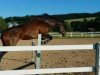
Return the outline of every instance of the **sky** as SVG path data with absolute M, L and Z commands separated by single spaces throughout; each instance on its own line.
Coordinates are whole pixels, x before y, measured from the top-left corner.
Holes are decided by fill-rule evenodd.
M 91 13 L 100 12 L 100 0 L 0 0 L 0 16 L 2 16 L 4 18 L 14 16 L 18 16 L 33 15 L 40 15 L 44 13 L 47 13 L 51 15 L 58 14 L 62 14 L 77 13 Z

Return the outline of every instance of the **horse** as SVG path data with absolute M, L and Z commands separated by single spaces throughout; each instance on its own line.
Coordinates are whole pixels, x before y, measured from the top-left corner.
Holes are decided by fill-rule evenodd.
M 2 32 L 1 39 L 3 46 L 15 46 L 16 45 L 18 41 L 23 40 L 37 39 L 38 38 L 38 34 L 42 34 L 42 42 L 40 43 L 45 44 L 52 40 L 52 36 L 49 34 L 48 34 L 51 28 L 56 27 L 57 27 L 59 33 L 62 34 L 63 38 L 64 36 L 65 38 L 66 32 L 64 28 L 64 24 L 63 26 L 64 22 L 63 21 L 59 21 L 55 19 L 46 18 L 48 19 L 44 18 L 35 18 L 31 20 L 20 25 L 12 27 L 7 29 Z M 0 55 L 0 62 L 2 58 L 7 52 L 1 52 Z

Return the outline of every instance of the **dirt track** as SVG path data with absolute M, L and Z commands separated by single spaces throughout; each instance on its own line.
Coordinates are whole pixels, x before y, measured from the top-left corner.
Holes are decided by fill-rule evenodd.
M 93 51 L 78 51 L 72 50 L 74 51 L 46 51 L 41 52 L 41 68 L 49 68 L 58 67 L 56 68 L 61 67 L 73 67 L 77 66 L 75 67 L 81 66 L 79 67 L 90 66 L 94 66 L 95 58 L 95 52 Z M 27 64 L 32 61 L 32 54 L 34 53 L 30 52 L 8 52 L 3 58 L 1 62 L 1 66 L 3 70 L 11 69 L 15 69 L 16 68 Z M 93 44 L 97 42 L 100 42 L 100 38 L 74 38 L 70 39 L 54 39 L 49 43 L 48 44 L 56 45 L 59 44 L 59 45 L 62 44 L 60 45 L 64 44 L 62 45 L 78 44 Z M 31 45 L 32 40 L 31 42 L 31 40 L 27 41 L 21 41 L 16 45 Z M 94 75 L 94 73 L 77 73 L 73 74 L 69 73 L 71 74 L 63 74 L 64 75 L 81 75 L 79 74 L 84 75 Z M 30 65 L 30 66 L 23 68 L 25 69 L 34 68 L 34 65 Z M 1 45 L 2 45 L 1 41 L 0 44 Z M 57 75 L 61 75 L 61 74 L 57 74 Z M 35 42 L 37 41 L 36 39 Z

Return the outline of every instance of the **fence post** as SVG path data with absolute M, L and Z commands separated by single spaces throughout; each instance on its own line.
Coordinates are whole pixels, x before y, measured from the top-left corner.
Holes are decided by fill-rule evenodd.
M 40 67 L 40 53 L 41 53 L 39 49 L 36 53 L 36 69 L 39 69 Z M 42 45 L 41 44 L 41 39 L 42 35 L 40 34 L 38 34 L 38 46 Z
M 94 46 L 95 51 L 96 49 L 95 53 L 96 51 L 95 62 L 95 68 L 94 66 L 95 75 L 99 75 L 99 67 L 100 59 L 99 61 L 100 53 L 100 43 L 96 43 Z
M 35 52 L 36 51 L 33 51 L 32 54 L 32 61 L 35 62 L 35 57 L 36 59 Z M 34 43 L 34 39 L 32 39 L 32 44 L 30 45 L 35 46 Z
M 81 33 L 81 37 L 83 37 L 83 33 Z
M 94 35 L 92 31 L 91 36 L 92 38 Z
M 73 34 L 73 33 L 71 32 L 70 34 L 72 38 Z

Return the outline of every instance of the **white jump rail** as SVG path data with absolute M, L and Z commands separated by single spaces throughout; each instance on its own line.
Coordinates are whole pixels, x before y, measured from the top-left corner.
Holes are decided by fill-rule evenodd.
M 47 46 L 49 45 L 42 46 L 44 45 L 40 46 L 4 46 L 0 47 L 0 51 L 34 51 L 38 50 L 42 51 L 46 51 L 51 50 L 49 51 L 53 50 L 51 51 L 56 50 L 80 50 L 84 49 L 88 50 L 89 49 L 93 49 L 93 45 L 92 44 L 89 44 L 85 45 L 51 45 Z
M 23 75 L 36 74 L 46 74 L 59 73 L 68 73 L 72 72 L 70 73 L 81 72 L 92 72 L 93 71 L 92 67 L 76 67 L 74 68 L 58 68 L 44 69 L 37 69 L 23 70 L 16 70 L 2 71 L 1 70 L 0 75 L 6 75 L 4 74 L 9 75 Z
M 33 74 L 44 74 L 59 73 L 63 73 L 78 72 L 95 72 L 95 75 L 99 75 L 100 74 L 99 71 L 100 73 L 99 64 L 99 59 L 100 47 L 100 43 L 98 43 L 94 45 L 93 44 L 81 45 L 51 45 L 47 46 L 49 45 L 44 46 L 38 45 L 40 46 L 1 46 L 0 48 L 0 52 L 5 51 L 46 51 L 51 50 L 49 51 L 58 50 L 58 51 L 61 50 L 59 51 L 64 50 L 95 50 L 96 51 L 95 62 L 95 66 L 93 67 L 79 67 L 65 68 L 56 68 L 42 69 L 38 69 L 24 70 L 9 70 L 5 71 L 4 69 L 4 71 L 0 71 L 0 75 L 22 75 L 26 74 L 24 75 L 28 74 L 26 75 Z

